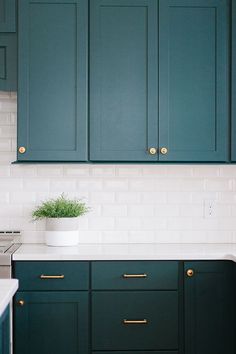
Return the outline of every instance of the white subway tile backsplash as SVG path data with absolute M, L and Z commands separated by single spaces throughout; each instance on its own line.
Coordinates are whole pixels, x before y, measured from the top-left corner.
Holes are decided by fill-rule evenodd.
M 50 191 L 55 192 L 69 192 L 76 191 L 76 184 L 77 186 L 76 180 L 72 179 L 56 179 L 52 178 L 50 181 Z
M 108 204 L 103 206 L 102 207 L 102 212 L 103 216 L 108 216 L 119 217 L 126 216 L 127 218 L 127 206 L 125 205 L 119 204 L 121 205 L 115 204 Z
M 163 243 L 211 243 L 236 242 L 236 165 L 185 164 L 181 165 L 147 164 L 53 164 L 31 164 L 23 165 L 11 164 L 16 158 L 16 123 L 17 113 L 16 94 L 0 92 L 0 229 L 23 229 L 23 242 L 44 242 L 45 221 L 33 222 L 31 216 L 33 208 L 43 200 L 57 197 L 63 192 L 69 197 L 82 199 L 91 206 L 91 210 L 86 216 L 79 218 L 79 235 L 81 243 Z M 211 217 L 207 216 L 204 207 L 207 202 L 214 202 L 214 212 Z

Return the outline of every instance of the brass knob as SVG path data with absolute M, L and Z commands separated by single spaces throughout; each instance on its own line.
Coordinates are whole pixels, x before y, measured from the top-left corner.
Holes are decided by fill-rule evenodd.
M 24 154 L 26 152 L 26 148 L 22 146 L 21 147 L 20 146 L 18 150 L 20 154 Z
M 148 149 L 148 151 L 150 155 L 153 155 L 157 154 L 157 149 L 154 147 L 152 147 Z
M 166 154 L 168 153 L 168 149 L 166 147 L 162 147 L 160 150 L 161 154 L 165 155 Z
M 24 306 L 25 302 L 24 300 L 19 300 L 18 303 L 19 306 Z
M 189 277 L 193 277 L 194 273 L 194 270 L 192 269 L 188 269 L 186 272 L 187 276 Z

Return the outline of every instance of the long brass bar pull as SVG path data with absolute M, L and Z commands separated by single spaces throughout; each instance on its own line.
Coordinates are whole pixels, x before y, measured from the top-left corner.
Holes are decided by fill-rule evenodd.
M 123 324 L 127 325 L 130 324 L 148 324 L 148 320 L 147 319 L 137 320 L 132 320 L 124 319 L 123 322 Z
M 147 276 L 147 274 L 145 273 L 141 274 L 123 274 L 123 278 L 146 278 Z
M 66 277 L 63 275 L 46 275 L 42 274 L 41 276 L 40 274 L 40 279 L 63 279 Z

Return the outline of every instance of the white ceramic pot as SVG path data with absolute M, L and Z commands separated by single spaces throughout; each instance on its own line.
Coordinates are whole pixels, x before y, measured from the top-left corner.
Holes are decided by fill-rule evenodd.
M 45 243 L 49 246 L 73 246 L 78 244 L 78 218 L 48 218 L 46 220 Z

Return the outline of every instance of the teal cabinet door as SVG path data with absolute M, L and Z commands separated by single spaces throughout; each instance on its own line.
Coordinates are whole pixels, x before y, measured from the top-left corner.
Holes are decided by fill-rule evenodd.
M 5 91 L 17 91 L 17 37 L 16 33 L 0 33 L 0 90 Z
M 16 32 L 16 0 L 0 0 L 0 32 Z
M 87 0 L 20 0 L 19 5 L 19 74 L 18 97 L 18 160 L 23 161 L 87 161 L 87 21 Z
M 17 354 L 78 354 L 88 354 L 88 296 L 87 292 L 18 292 L 15 298 L 14 313 L 14 353 Z M 20 300 L 24 301 L 23 306 L 18 305 Z
M 185 262 L 185 282 L 184 286 L 185 292 L 184 296 L 185 300 L 185 352 L 188 354 L 219 354 L 223 353 L 234 354 L 235 323 L 234 306 L 234 293 L 233 262 L 215 261 Z M 193 275 L 188 277 L 187 270 L 193 270 Z
M 158 138 L 158 47 L 158 12 L 156 0 L 95 0 L 91 2 L 90 23 L 90 159 L 94 161 L 157 161 L 157 154 L 147 153 L 150 147 L 157 148 Z
M 3 354 L 10 354 L 10 316 L 9 307 L 8 307 L 3 314 L 0 319 L 0 353 Z
M 228 135 L 229 113 L 228 105 L 229 100 L 228 91 L 229 60 L 228 56 L 229 50 L 229 0 L 160 0 L 160 58 L 159 66 L 160 74 L 159 88 L 160 92 L 159 101 L 159 140 L 160 148 L 165 147 L 169 150 L 166 154 L 160 154 L 160 161 L 227 161 L 229 157 L 229 139 Z
M 231 160 L 236 163 L 236 0 L 232 0 L 232 58 L 231 73 L 232 93 L 231 97 L 232 111 L 232 127 L 231 146 L 232 147 L 231 154 Z

